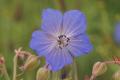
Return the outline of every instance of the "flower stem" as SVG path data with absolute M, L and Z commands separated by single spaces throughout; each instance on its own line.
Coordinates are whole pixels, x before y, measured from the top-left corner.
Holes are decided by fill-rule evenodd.
M 77 64 L 75 59 L 74 58 L 73 67 L 74 80 L 78 80 L 78 76 L 77 69 Z
M 10 78 L 7 71 L 5 64 L 3 64 L 3 69 L 2 67 L 4 74 L 5 80 L 10 80 Z
M 18 58 L 17 54 L 14 56 L 13 65 L 14 63 L 13 68 L 13 80 L 16 80 L 17 74 L 17 56 Z
M 60 71 L 56 72 L 53 72 L 52 76 L 52 80 L 60 80 Z
M 103 63 L 110 64 L 118 64 L 119 66 L 120 62 L 120 61 L 106 61 Z

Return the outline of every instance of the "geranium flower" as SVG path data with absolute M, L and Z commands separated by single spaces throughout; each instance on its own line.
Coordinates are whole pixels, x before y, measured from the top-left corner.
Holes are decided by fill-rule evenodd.
M 115 39 L 117 43 L 120 43 L 120 22 L 116 24 L 115 29 Z
M 62 68 L 66 65 L 71 64 L 72 62 L 73 57 L 79 56 L 83 54 L 85 54 L 91 51 L 92 47 L 91 43 L 90 42 L 88 37 L 85 32 L 86 30 L 86 19 L 84 14 L 78 10 L 74 10 L 68 11 L 63 14 L 60 11 L 51 9 L 47 9 L 43 11 L 42 16 L 42 21 L 41 30 L 36 30 L 38 31 L 33 32 L 32 37 L 30 44 L 30 47 L 34 50 L 35 50 L 38 55 L 43 56 L 46 58 L 47 63 L 51 66 L 51 70 L 56 71 Z

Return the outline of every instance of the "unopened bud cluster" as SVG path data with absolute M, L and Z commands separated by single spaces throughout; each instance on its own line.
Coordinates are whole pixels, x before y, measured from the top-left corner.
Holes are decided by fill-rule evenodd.
M 39 68 L 37 72 L 36 79 L 37 80 L 47 80 L 49 76 L 50 70 L 45 67 L 41 68 Z
M 107 71 L 107 67 L 106 63 L 102 62 L 98 62 L 96 63 L 95 63 L 93 67 L 92 74 L 96 76 L 99 76 L 103 74 Z
M 4 64 L 5 62 L 4 57 L 2 55 L 0 58 L 0 65 Z
M 17 56 L 19 60 L 20 59 L 24 60 L 24 64 L 19 68 L 23 71 L 26 70 L 31 70 L 38 66 L 38 65 L 40 61 L 39 62 L 39 57 L 35 55 L 33 55 L 29 52 L 25 51 L 22 51 L 22 48 L 17 49 L 19 50 L 15 50 L 16 56 Z
M 117 71 L 113 76 L 113 80 L 120 80 L 120 71 Z
M 34 55 L 32 55 L 28 57 L 25 63 L 22 67 L 23 70 L 29 70 L 33 69 L 38 66 L 38 65 L 40 61 L 39 62 L 39 57 Z

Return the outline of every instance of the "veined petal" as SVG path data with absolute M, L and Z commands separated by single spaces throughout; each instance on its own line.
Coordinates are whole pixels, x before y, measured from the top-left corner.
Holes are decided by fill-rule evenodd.
M 49 63 L 49 69 L 53 70 L 51 71 L 56 71 L 61 69 L 65 66 L 72 63 L 72 57 L 74 56 L 78 56 L 82 54 L 87 53 L 92 50 L 92 45 L 91 45 L 89 40 L 86 34 L 85 35 L 86 25 L 86 20 L 85 15 L 78 10 L 72 10 L 65 13 L 63 17 L 62 13 L 60 11 L 51 9 L 45 9 L 42 14 L 42 23 L 41 27 L 42 31 L 37 31 L 33 32 L 31 41 L 30 42 L 30 47 L 37 52 L 38 55 L 46 57 L 45 58 L 48 65 Z
M 71 41 L 68 47 L 69 47 L 69 50 L 73 56 L 79 56 L 83 54 L 88 53 L 92 50 L 92 46 L 89 40 L 89 39 L 86 34 L 82 34 L 80 35 L 75 37 L 71 39 Z
M 50 65 L 51 70 L 56 71 L 63 68 L 64 66 L 72 63 L 72 58 L 68 51 L 66 50 L 68 49 L 64 49 L 54 48 L 56 49 L 52 50 L 52 52 L 48 53 L 46 56 L 47 63 Z
M 67 35 L 69 36 L 67 37 L 75 36 L 79 34 L 84 33 L 86 29 L 86 18 L 84 14 L 78 10 L 72 10 L 70 11 L 69 11 L 64 14 L 63 21 L 63 33 Z
M 60 32 L 62 24 L 62 17 L 63 17 L 61 12 L 57 10 L 49 9 L 45 9 L 42 14 L 42 30 L 55 36 L 60 34 Z
M 38 31 L 33 32 L 31 41 L 30 42 L 30 47 L 38 53 L 38 55 L 44 55 L 52 50 L 52 49 L 55 45 L 56 44 L 54 39 L 52 37 L 41 31 L 37 30 Z

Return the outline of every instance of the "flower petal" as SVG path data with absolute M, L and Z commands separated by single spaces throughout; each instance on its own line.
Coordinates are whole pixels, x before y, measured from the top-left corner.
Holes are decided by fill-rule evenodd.
M 118 24 L 117 22 L 115 29 L 115 34 L 114 32 L 115 36 L 115 39 L 117 43 L 120 43 L 120 21 Z
M 64 66 L 72 63 L 72 58 L 68 51 L 66 49 L 55 48 L 55 49 L 51 51 L 53 52 L 48 53 L 46 56 L 47 63 L 51 66 L 48 68 L 51 68 L 51 70 L 56 71 L 62 69 Z
M 42 30 L 56 36 L 57 35 L 61 34 L 60 33 L 61 28 L 62 24 L 62 17 L 63 17 L 61 12 L 57 10 L 49 9 L 47 9 L 43 11 L 42 16 Z
M 79 56 L 86 53 L 90 52 L 92 50 L 92 46 L 90 42 L 88 37 L 86 36 L 88 35 L 82 34 L 80 35 L 75 37 L 71 39 L 71 42 L 68 47 L 69 47 L 69 50 L 73 56 Z
M 86 29 L 86 18 L 84 14 L 78 10 L 72 10 L 70 11 L 69 11 L 64 14 L 63 23 L 63 33 L 67 35 L 69 36 L 67 37 L 75 36 L 79 34 L 84 33 Z
M 44 55 L 52 50 L 52 49 L 55 45 L 55 43 L 54 39 L 50 36 L 41 31 L 37 30 L 38 31 L 33 32 L 31 41 L 30 42 L 30 47 L 38 53 L 38 55 Z

